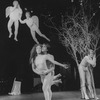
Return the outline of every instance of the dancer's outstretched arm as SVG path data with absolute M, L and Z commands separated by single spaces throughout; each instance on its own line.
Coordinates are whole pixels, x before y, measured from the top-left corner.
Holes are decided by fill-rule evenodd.
M 66 64 L 63 64 L 58 62 L 53 59 L 52 55 L 48 54 L 46 58 L 48 58 L 46 59 L 57 65 L 61 66 L 66 69 L 67 69 Z
M 22 20 L 21 21 L 21 17 L 19 20 L 21 24 L 25 24 L 26 23 L 26 19 Z

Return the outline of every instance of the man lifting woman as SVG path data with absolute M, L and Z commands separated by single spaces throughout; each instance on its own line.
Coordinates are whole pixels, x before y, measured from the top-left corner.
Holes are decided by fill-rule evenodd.
M 55 65 L 61 66 L 62 67 L 66 69 L 68 68 L 67 65 L 68 64 L 62 64 L 54 60 L 54 56 L 50 54 L 47 53 L 47 45 L 43 44 L 44 45 L 38 44 L 36 44 L 32 49 L 30 55 L 30 63 L 32 64 L 32 68 L 35 73 L 39 75 L 40 75 L 41 79 L 43 86 L 42 84 L 42 89 L 44 94 L 45 100 L 51 100 L 52 96 L 51 85 L 52 87 L 52 85 L 60 82 L 61 84 L 61 79 L 58 79 L 59 75 L 60 77 L 61 75 L 62 74 L 54 75 Z

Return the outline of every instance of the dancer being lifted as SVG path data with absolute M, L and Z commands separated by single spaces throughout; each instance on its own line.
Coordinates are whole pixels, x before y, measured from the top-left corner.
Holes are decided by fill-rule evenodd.
M 14 30 L 14 40 L 17 41 L 18 41 L 17 37 L 18 33 L 19 23 L 19 19 L 21 18 L 22 14 L 22 9 L 21 9 L 19 4 L 17 0 L 16 0 L 14 1 L 13 2 L 13 6 L 8 6 L 6 9 L 6 19 L 9 15 L 9 19 L 7 27 L 8 27 L 9 35 L 9 37 L 10 39 L 13 33 L 12 32 L 12 28 L 11 28 L 14 23 L 15 32 Z
M 36 35 L 35 32 L 42 37 L 49 41 L 50 41 L 44 34 L 43 35 L 39 29 L 39 21 L 38 17 L 34 15 L 35 16 L 31 16 L 30 12 L 26 12 L 25 15 L 26 17 L 27 18 L 22 21 L 20 18 L 20 22 L 23 24 L 25 24 L 25 22 L 30 29 L 33 40 L 38 44 L 39 44 L 39 43 L 35 35 Z
M 42 48 L 41 50 L 41 46 L 42 45 L 38 44 L 34 46 L 31 51 L 30 59 L 32 66 L 33 71 L 39 75 L 42 76 L 42 82 L 43 84 L 42 89 L 44 94 L 45 100 L 51 100 L 52 95 L 51 86 L 52 84 L 53 86 L 54 82 L 53 84 L 54 80 L 56 77 L 54 79 L 54 73 L 53 75 L 54 67 L 52 67 L 48 69 L 46 62 L 47 60 L 53 63 L 54 64 L 64 67 L 66 69 L 67 68 L 65 64 L 62 64 L 54 60 L 54 59 L 53 55 L 47 54 L 42 54 L 41 52 Z
M 91 64 L 93 68 L 94 67 L 96 66 L 96 57 L 94 53 L 93 54 L 93 50 L 89 50 L 89 54 L 88 55 L 84 57 L 79 66 L 79 71 L 81 84 L 81 88 L 82 98 L 86 99 L 90 99 L 89 98 L 90 95 L 90 98 L 94 99 L 92 98 L 98 99 L 96 95 L 95 88 L 93 82 L 94 82 L 92 77 L 94 76 L 90 76 L 93 74 L 89 71 L 89 66 L 92 67 L 90 66 Z M 87 87 L 89 91 L 89 97 L 87 94 L 86 87 Z

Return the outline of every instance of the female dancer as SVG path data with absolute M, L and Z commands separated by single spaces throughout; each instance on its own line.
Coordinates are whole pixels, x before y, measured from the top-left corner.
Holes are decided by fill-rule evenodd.
M 42 37 L 49 41 L 50 41 L 44 34 L 43 35 L 39 29 L 39 21 L 38 17 L 34 15 L 34 16 L 31 17 L 30 12 L 26 12 L 25 17 L 26 15 L 26 19 L 23 20 L 23 22 L 20 18 L 20 22 L 23 24 L 25 24 L 25 22 L 30 29 L 33 40 L 38 44 L 39 44 L 39 43 L 35 35 L 35 32 Z
M 49 69 L 48 69 L 46 64 L 46 60 L 48 60 L 55 64 L 63 67 L 66 68 L 66 65 L 64 64 L 62 64 L 58 62 L 53 59 L 54 57 L 52 55 L 48 54 L 41 54 L 41 46 L 39 45 L 35 45 L 31 51 L 30 59 L 32 66 L 33 71 L 38 74 L 41 75 L 45 75 L 43 80 L 43 84 L 42 89 L 44 94 L 45 100 L 51 100 L 52 94 L 50 87 L 51 89 L 50 85 L 51 86 L 53 80 L 53 76 L 51 72 L 54 71 L 54 67 L 53 67 Z
M 13 8 L 12 6 L 8 6 L 6 9 L 6 18 L 9 16 L 10 19 L 9 19 L 7 27 L 8 27 L 9 34 L 9 38 L 11 38 L 12 34 L 12 29 L 11 28 L 14 22 L 15 29 L 14 33 L 15 37 L 14 35 L 14 40 L 18 41 L 17 37 L 18 33 L 19 21 L 20 17 L 21 19 L 22 13 L 22 9 L 21 9 L 19 4 L 17 0 L 16 0 L 14 1 L 13 2 Z
M 96 57 L 93 52 L 93 50 L 90 50 L 89 53 L 89 55 L 85 56 L 81 62 L 79 66 L 79 71 L 81 83 L 81 88 L 82 98 L 86 99 L 90 99 L 89 98 L 86 92 L 86 84 L 87 86 L 90 94 L 90 98 L 94 98 L 94 92 L 92 87 L 92 83 L 91 76 L 89 70 L 89 65 L 92 65 L 94 68 L 96 65 Z M 96 98 L 97 100 L 97 97 Z

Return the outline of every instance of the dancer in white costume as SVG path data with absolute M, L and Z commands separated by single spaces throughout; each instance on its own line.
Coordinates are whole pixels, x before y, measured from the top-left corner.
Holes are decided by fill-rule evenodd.
M 35 35 L 37 35 L 34 33 L 36 33 L 40 36 L 44 38 L 49 41 L 51 40 L 49 39 L 43 34 L 41 32 L 39 28 L 39 21 L 38 17 L 34 15 L 35 16 L 31 16 L 30 13 L 31 12 L 26 12 L 25 17 L 26 15 L 26 19 L 22 20 L 20 18 L 20 22 L 23 24 L 25 24 L 25 22 L 30 29 L 33 40 L 38 44 L 39 44 L 39 43 Z
M 82 98 L 86 99 L 90 99 L 89 98 L 88 94 L 87 96 L 86 85 L 89 91 L 90 97 L 90 98 L 94 98 L 94 94 L 92 84 L 91 76 L 89 70 L 89 65 L 93 65 L 91 66 L 94 67 L 96 66 L 96 57 L 93 53 L 93 50 L 90 50 L 88 55 L 84 57 L 79 66 L 79 71 L 81 84 L 81 88 Z M 96 99 L 98 99 L 97 96 Z
M 8 25 L 7 25 L 9 33 L 9 37 L 10 39 L 13 33 L 12 32 L 12 28 L 11 28 L 14 23 L 15 30 L 14 33 L 15 36 L 14 37 L 15 42 L 16 41 L 18 41 L 17 37 L 18 33 L 19 23 L 19 19 L 21 18 L 22 14 L 22 9 L 21 9 L 19 4 L 17 0 L 13 1 L 13 6 L 8 6 L 6 9 L 6 18 L 9 17 Z
M 54 72 L 54 67 L 51 67 L 49 70 L 46 64 L 46 60 L 48 60 L 54 64 L 64 67 L 66 69 L 67 68 L 65 64 L 62 64 L 56 61 L 55 61 L 53 56 L 49 54 L 41 54 L 41 48 L 40 44 L 36 45 L 35 45 L 31 51 L 30 61 L 31 61 L 33 71 L 41 76 L 42 75 L 44 75 L 44 77 L 42 81 L 43 83 L 42 89 L 44 94 L 45 100 L 51 100 L 52 94 L 51 90 L 51 86 L 53 83 L 54 75 L 52 75 L 53 70 Z

